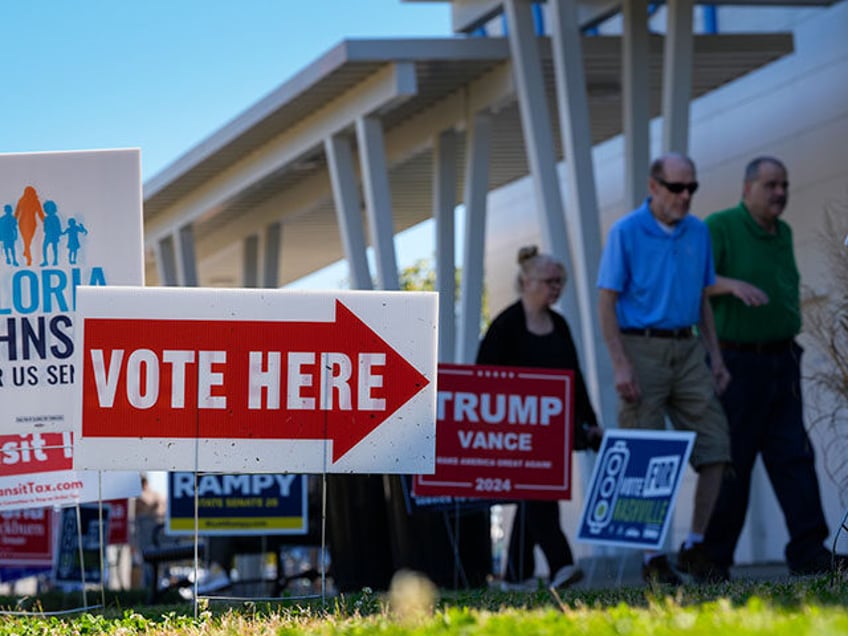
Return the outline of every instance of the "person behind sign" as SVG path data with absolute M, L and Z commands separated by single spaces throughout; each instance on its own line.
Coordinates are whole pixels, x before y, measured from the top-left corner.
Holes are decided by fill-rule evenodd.
M 134 562 L 143 567 L 143 582 L 145 586 L 153 586 L 153 568 L 142 561 L 142 554 L 144 549 L 155 545 L 155 538 L 158 527 L 164 522 L 167 508 L 167 501 L 164 495 L 153 489 L 149 482 L 146 474 L 141 474 L 141 481 L 142 490 L 140 496 L 134 499 L 134 530 L 133 534 Z
M 720 488 L 724 471 L 731 459 L 727 422 L 717 396 L 731 381 L 717 342 L 707 289 L 716 281 L 709 233 L 704 222 L 689 214 L 691 200 L 698 186 L 694 161 L 680 154 L 668 154 L 653 161 L 648 182 L 649 195 L 643 205 L 617 221 L 610 230 L 601 258 L 598 278 L 600 327 L 611 358 L 619 401 L 619 425 L 623 428 L 664 429 L 667 415 L 675 429 L 694 431 L 697 435 L 689 461 L 698 474 L 690 532 L 681 551 L 683 556 L 702 540 Z M 641 573 L 646 582 L 678 585 L 683 583 L 664 554 L 646 552 Z M 710 356 L 710 366 L 704 363 L 707 351 Z M 696 324 L 701 338 L 694 337 Z
M 598 449 L 603 433 L 589 399 L 574 343 L 567 323 L 563 316 L 551 308 L 558 300 L 566 282 L 566 272 L 563 264 L 550 255 L 539 252 L 535 245 L 519 249 L 517 287 L 521 298 L 496 317 L 488 329 L 479 347 L 476 363 L 481 364 L 535 367 L 573 370 L 575 375 L 575 450 Z M 561 587 L 573 584 L 583 578 L 584 573 L 575 564 L 568 541 L 560 526 L 558 501 L 527 501 L 519 504 L 510 538 L 504 582 L 511 584 L 531 581 L 535 570 L 534 546 L 539 545 L 548 563 L 552 587 Z

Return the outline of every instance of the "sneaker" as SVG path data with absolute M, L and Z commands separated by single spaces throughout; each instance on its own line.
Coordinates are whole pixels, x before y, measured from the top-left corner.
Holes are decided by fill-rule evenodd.
M 677 559 L 677 568 L 681 571 L 691 575 L 695 583 L 701 584 L 722 583 L 730 580 L 729 568 L 717 564 L 709 557 L 702 543 L 695 543 L 689 549 L 682 543 Z
M 642 565 L 642 577 L 645 582 L 650 585 L 662 584 L 678 586 L 683 584 L 682 580 L 672 568 L 668 560 L 667 556 L 663 554 L 654 557 Z
M 848 572 L 848 556 L 840 554 L 834 554 L 828 551 L 823 551 L 815 557 L 801 564 L 793 565 L 789 566 L 790 574 L 794 576 L 804 576 L 817 575 L 829 573 L 843 573 Z
M 551 580 L 549 587 L 554 589 L 567 587 L 576 583 L 583 579 L 585 575 L 584 571 L 576 565 L 566 565 L 559 569 Z

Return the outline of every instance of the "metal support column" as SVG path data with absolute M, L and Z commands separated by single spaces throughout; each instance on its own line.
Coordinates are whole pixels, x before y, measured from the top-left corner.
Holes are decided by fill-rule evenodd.
M 382 124 L 378 119 L 371 117 L 360 117 L 356 123 L 357 136 L 371 243 L 375 253 L 378 285 L 381 290 L 399 290 L 399 279 L 394 242 L 394 230 L 390 190 Z
M 351 285 L 353 289 L 366 290 L 374 289 L 368 263 L 361 211 L 361 200 L 355 170 L 351 139 L 343 135 L 336 135 L 325 139 L 325 148 L 332 185 L 336 214 L 347 261 L 350 269 Z
M 517 91 L 526 150 L 536 197 L 536 204 L 540 225 L 542 246 L 564 262 L 572 272 L 575 268 L 569 250 L 553 137 L 553 133 L 542 71 L 542 67 L 534 30 L 531 1 L 527 0 L 504 0 L 509 26 L 509 40 Z M 575 286 L 569 285 L 565 290 L 563 301 L 565 313 L 576 331 L 580 331 L 580 317 Z
M 166 236 L 156 242 L 156 262 L 160 285 L 165 286 L 178 286 L 177 259 L 173 236 Z
M 279 288 L 279 269 L 282 240 L 282 226 L 280 222 L 275 222 L 268 225 L 265 230 L 264 239 L 264 251 L 262 261 L 262 273 L 261 286 L 267 288 Z
M 644 0 L 624 0 L 622 4 L 623 31 L 622 44 L 622 100 L 625 176 L 625 206 L 629 209 L 637 207 L 647 194 L 646 185 L 650 162 L 649 91 L 649 73 L 648 19 L 647 4 Z
M 597 308 L 595 288 L 601 252 L 600 224 L 592 156 L 591 128 L 576 0 L 554 0 L 549 3 L 551 11 L 551 22 L 559 120 L 566 163 L 567 181 L 565 215 L 573 260 L 571 277 L 576 290 L 580 312 L 581 337 L 583 366 L 590 394 L 603 413 L 605 421 L 614 421 L 616 406 L 612 367 L 604 349 Z
M 688 154 L 689 114 L 692 88 L 693 58 L 693 0 L 667 0 L 667 23 L 664 47 L 662 107 L 663 117 L 663 128 L 662 147 L 663 153 L 672 152 Z
M 434 173 L 433 186 L 433 213 L 436 235 L 436 289 L 439 294 L 439 361 L 454 362 L 456 347 L 456 275 L 455 252 L 455 217 L 457 180 L 456 151 L 456 133 L 452 130 L 447 130 L 436 136 L 433 146 Z
M 179 285 L 190 287 L 194 287 L 198 285 L 198 280 L 194 241 L 193 226 L 189 224 L 180 228 L 175 237 L 175 251 Z
M 456 359 L 457 363 L 470 363 L 474 361 L 479 343 L 483 287 L 485 230 L 492 128 L 491 116 L 487 113 L 477 113 L 469 124 L 466 134 L 466 161 L 464 199 L 466 214 L 460 304 L 459 348 Z
M 259 237 L 255 233 L 243 239 L 242 279 L 242 285 L 246 288 L 255 288 L 259 287 L 259 264 L 260 260 L 259 251 Z

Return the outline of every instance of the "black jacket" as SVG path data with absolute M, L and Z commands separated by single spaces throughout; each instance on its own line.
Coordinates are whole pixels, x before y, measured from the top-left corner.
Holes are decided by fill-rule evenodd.
M 586 450 L 589 446 L 584 426 L 597 426 L 597 418 L 590 401 L 569 327 L 563 316 L 553 310 L 548 310 L 552 319 L 555 331 L 564 339 L 566 347 L 566 355 L 561 357 L 551 356 L 550 360 L 541 363 L 537 360 L 530 363 L 524 353 L 530 348 L 529 339 L 535 337 L 526 329 L 526 318 L 522 303 L 518 301 L 501 312 L 491 324 L 480 344 L 476 360 L 476 364 L 542 367 L 546 368 L 572 370 L 575 376 L 574 433 L 574 450 Z

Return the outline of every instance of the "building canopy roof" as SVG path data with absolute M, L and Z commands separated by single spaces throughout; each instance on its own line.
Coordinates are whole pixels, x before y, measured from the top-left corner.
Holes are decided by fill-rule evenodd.
M 489 184 L 492 189 L 528 175 L 528 170 L 507 39 L 454 37 L 437 39 L 344 40 L 188 152 L 144 184 L 144 212 L 148 283 L 157 281 L 154 247 L 157 241 L 189 225 L 193 227 L 200 285 L 235 286 L 242 285 L 242 246 L 246 237 L 262 235 L 268 225 L 279 222 L 282 232 L 279 284 L 286 284 L 344 257 L 334 208 L 324 142 L 331 135 L 349 135 L 355 144 L 355 121 L 362 116 L 378 117 L 383 126 L 396 232 L 426 220 L 432 215 L 433 138 L 449 128 L 460 133 L 457 158 L 457 201 L 462 200 L 464 154 L 461 139 L 468 119 L 483 108 L 493 115 L 493 132 Z M 695 35 L 692 98 L 709 92 L 793 51 L 791 34 Z M 582 42 L 593 140 L 594 144 L 621 133 L 621 38 L 610 36 L 586 36 Z M 661 99 L 662 37 L 650 36 L 650 115 L 659 115 Z M 552 122 L 557 133 L 553 63 L 548 38 L 539 38 Z M 557 134 L 557 154 L 563 157 Z

